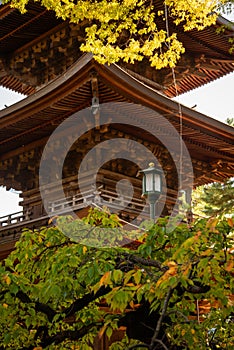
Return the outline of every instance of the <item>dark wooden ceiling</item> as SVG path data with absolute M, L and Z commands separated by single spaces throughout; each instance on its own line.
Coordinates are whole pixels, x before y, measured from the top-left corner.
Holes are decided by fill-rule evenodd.
M 0 5 L 0 85 L 28 95 L 33 93 L 51 80 L 64 73 L 81 55 L 79 48 L 84 36 L 84 27 L 76 25 L 57 19 L 52 11 L 47 11 L 37 3 L 31 2 L 28 7 L 28 12 L 24 15 L 6 5 Z M 182 27 L 177 27 L 170 21 L 170 31 L 177 31 L 179 39 L 183 42 L 186 51 L 175 70 L 178 93 L 183 93 L 207 83 L 233 71 L 234 67 L 233 62 L 234 57 L 230 52 L 229 37 L 234 35 L 234 27 L 229 22 L 229 27 L 225 29 L 223 33 L 217 35 L 217 28 L 227 23 L 224 19 L 219 18 L 216 25 L 201 31 L 184 32 Z M 158 71 L 150 67 L 149 62 L 145 60 L 136 64 L 119 64 L 139 79 L 163 92 L 168 96 L 175 96 L 176 92 L 170 68 Z M 162 5 L 161 1 L 156 1 L 156 6 L 159 10 Z M 165 28 L 165 22 L 158 23 L 159 27 Z

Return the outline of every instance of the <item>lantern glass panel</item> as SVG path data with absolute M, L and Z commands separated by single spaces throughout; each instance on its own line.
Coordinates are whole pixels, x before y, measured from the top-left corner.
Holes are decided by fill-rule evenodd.
M 158 174 L 154 174 L 154 191 L 161 192 L 161 176 Z
M 149 173 L 145 175 L 145 177 L 146 189 L 145 187 L 146 192 L 149 192 L 154 190 L 153 184 L 154 186 L 154 181 L 153 174 L 151 173 Z

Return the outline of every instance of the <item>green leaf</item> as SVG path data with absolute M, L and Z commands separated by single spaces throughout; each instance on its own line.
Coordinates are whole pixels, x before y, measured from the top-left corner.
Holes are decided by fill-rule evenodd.
M 142 275 L 142 271 L 141 270 L 137 270 L 137 271 L 133 276 L 134 279 L 136 284 L 139 284 L 141 280 Z
M 105 332 L 108 338 L 110 339 L 111 335 L 112 337 L 113 329 L 110 327 L 109 326 L 106 330 L 106 332 Z
M 112 273 L 112 278 L 115 283 L 121 283 L 122 281 L 123 276 L 123 272 L 120 270 L 114 270 Z

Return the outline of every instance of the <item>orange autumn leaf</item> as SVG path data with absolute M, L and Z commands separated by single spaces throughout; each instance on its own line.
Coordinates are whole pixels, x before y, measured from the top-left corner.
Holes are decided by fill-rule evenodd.
M 102 338 L 102 337 L 106 330 L 107 326 L 108 325 L 104 325 L 100 330 L 98 333 L 98 337 L 99 339 Z
M 107 271 L 101 278 L 99 284 L 100 286 L 105 285 L 107 285 L 109 283 L 110 279 L 110 271 Z
M 229 260 L 225 269 L 228 273 L 229 272 L 232 271 L 234 267 L 234 262 L 232 258 L 231 260 Z
M 198 231 L 194 236 L 194 241 L 198 240 L 198 239 L 201 235 L 202 234 L 201 231 Z
M 173 261 L 170 261 L 165 264 L 165 265 L 169 267 L 169 269 L 163 274 L 164 275 L 160 277 L 156 284 L 156 287 L 158 287 L 162 282 L 167 280 L 171 277 L 176 275 L 177 273 L 178 268 L 177 264 Z

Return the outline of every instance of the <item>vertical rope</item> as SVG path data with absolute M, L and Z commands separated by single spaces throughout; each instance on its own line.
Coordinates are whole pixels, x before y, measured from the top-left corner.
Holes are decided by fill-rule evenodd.
M 183 156 L 183 127 L 182 108 L 180 102 L 177 102 L 178 107 L 179 121 L 179 126 L 180 142 L 180 146 L 179 165 L 179 172 L 178 176 L 180 185 L 182 182 L 182 176 Z M 165 10 L 165 18 L 166 26 L 167 38 L 171 37 L 170 36 L 169 26 L 168 17 L 168 11 L 167 6 L 164 2 Z M 176 94 L 176 97 L 180 96 L 179 95 L 177 87 L 175 71 L 173 67 L 171 67 L 173 82 Z M 169 42 L 169 49 L 170 47 L 170 40 Z M 181 190 L 183 189 L 178 189 Z

